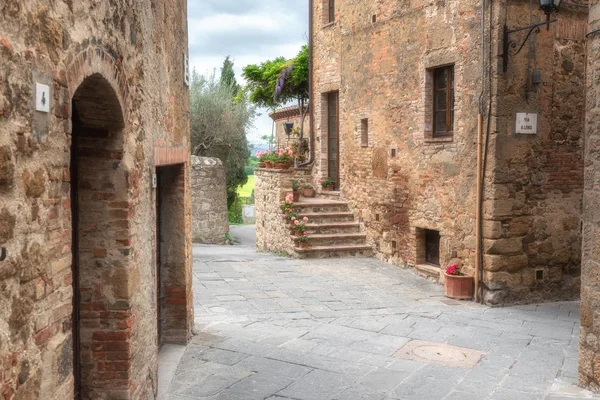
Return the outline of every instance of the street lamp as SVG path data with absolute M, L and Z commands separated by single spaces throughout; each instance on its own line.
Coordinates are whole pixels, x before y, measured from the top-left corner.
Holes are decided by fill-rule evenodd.
M 552 13 L 558 13 L 561 1 L 561 0 L 539 0 L 540 8 L 546 15 L 546 22 L 539 23 L 509 30 L 507 26 L 504 26 L 503 49 L 503 69 L 505 73 L 507 71 L 508 63 L 509 48 L 517 48 L 517 42 L 508 40 L 510 34 L 530 29 L 524 40 L 514 54 L 517 55 L 523 48 L 528 39 L 533 32 L 539 33 L 539 28 L 544 25 L 546 25 L 548 30 L 551 23 L 556 22 L 556 19 L 551 20 L 550 18 Z

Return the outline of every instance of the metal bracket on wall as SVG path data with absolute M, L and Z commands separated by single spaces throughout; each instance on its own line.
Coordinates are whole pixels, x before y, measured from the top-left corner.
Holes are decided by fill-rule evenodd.
M 508 67 L 509 48 L 513 49 L 517 47 L 517 42 L 508 40 L 510 34 L 530 29 L 527 35 L 521 44 L 518 49 L 513 55 L 517 55 L 523 48 L 525 44 L 533 32 L 539 33 L 540 27 L 546 25 L 549 30 L 549 25 L 558 21 L 555 19 L 544 22 L 531 25 L 510 30 L 508 28 L 506 25 L 504 26 L 503 41 L 503 52 L 502 56 L 503 62 L 503 71 L 506 72 Z
M 5 247 L 1 247 L 0 254 L 0 262 L 4 261 L 5 260 L 7 256 L 7 252 Z

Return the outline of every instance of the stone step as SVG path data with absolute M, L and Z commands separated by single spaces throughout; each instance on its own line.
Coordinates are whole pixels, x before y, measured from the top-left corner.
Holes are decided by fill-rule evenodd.
M 441 270 L 439 266 L 432 265 L 426 264 L 416 264 L 415 269 L 419 275 L 432 278 L 436 280 L 437 281 L 439 281 L 440 277 L 440 272 Z
M 348 212 L 349 210 L 348 204 L 344 202 L 332 201 L 317 201 L 303 202 L 302 197 L 300 201 L 294 204 L 294 208 L 301 212 L 311 212 L 315 213 L 320 212 Z
M 321 199 L 336 200 L 338 200 L 339 201 L 341 196 L 339 191 L 334 191 L 330 192 L 324 191 L 320 191 L 317 196 Z
M 334 211 L 336 212 L 322 212 L 310 213 L 300 212 L 299 214 L 300 218 L 308 217 L 309 221 L 310 222 L 349 222 L 354 220 L 354 214 L 351 212 Z
M 330 246 L 312 246 L 307 249 L 301 249 L 296 246 L 295 250 L 299 258 L 330 258 L 353 257 L 371 257 L 373 254 L 373 250 L 371 246 L 367 245 L 334 245 Z
M 340 233 L 336 234 L 309 234 L 309 244 L 312 246 L 320 246 L 343 245 L 366 245 L 366 241 L 367 235 L 363 233 Z
M 312 235 L 317 234 L 325 234 L 348 233 L 355 233 L 360 232 L 360 223 L 355 221 L 348 222 L 340 222 L 318 223 L 310 223 L 306 224 L 307 232 Z

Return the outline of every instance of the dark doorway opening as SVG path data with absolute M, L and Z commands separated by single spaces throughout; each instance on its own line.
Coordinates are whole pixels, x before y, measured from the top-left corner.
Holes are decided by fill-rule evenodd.
M 440 236 L 439 231 L 425 230 L 425 263 L 440 266 Z
M 114 329 L 117 323 L 107 316 L 112 311 L 103 291 L 108 289 L 104 286 L 113 266 L 125 263 L 121 254 L 117 251 L 115 241 L 128 235 L 128 231 L 115 224 L 113 216 L 119 200 L 127 200 L 127 190 L 118 190 L 117 176 L 122 155 L 122 139 L 123 119 L 120 104 L 110 84 L 98 73 L 86 78 L 76 91 L 72 99 L 72 130 L 70 156 L 70 188 L 73 295 L 72 325 L 73 355 L 74 399 L 95 398 L 121 388 L 113 384 L 104 387 L 97 378 L 98 344 L 93 342 L 106 330 Z M 105 362 L 107 369 L 111 362 Z

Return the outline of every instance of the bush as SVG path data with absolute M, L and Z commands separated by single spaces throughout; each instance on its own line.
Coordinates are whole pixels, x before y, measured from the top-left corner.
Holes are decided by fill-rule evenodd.
M 236 198 L 230 205 L 228 211 L 228 219 L 230 224 L 242 224 L 243 222 L 242 212 L 243 206 L 243 202 L 238 199 L 240 198 Z

